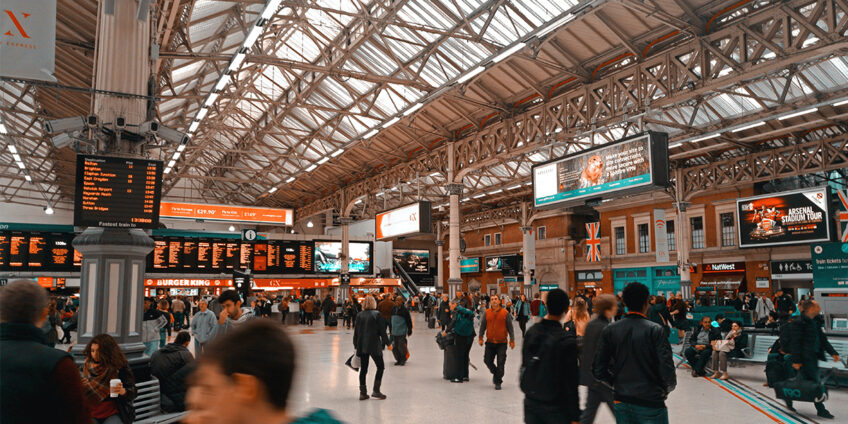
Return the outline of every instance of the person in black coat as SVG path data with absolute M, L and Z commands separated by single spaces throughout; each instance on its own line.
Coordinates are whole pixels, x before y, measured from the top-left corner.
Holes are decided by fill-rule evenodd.
M 595 297 L 594 304 L 595 316 L 587 325 L 584 333 L 580 367 L 580 383 L 588 387 L 586 405 L 581 415 L 580 424 L 593 424 L 598 409 L 602 401 L 607 404 L 612 412 L 614 411 L 613 394 L 609 387 L 597 381 L 592 374 L 592 366 L 600 337 L 603 331 L 610 323 L 617 313 L 618 309 L 617 299 L 613 295 L 606 294 Z
M 721 335 L 720 330 L 712 325 L 711 317 L 705 316 L 700 320 L 700 325 L 695 328 L 690 339 L 690 347 L 687 348 L 684 354 L 689 364 L 692 368 L 692 373 L 693 377 L 705 376 L 705 367 L 711 358 L 712 352 L 711 342 L 714 340 L 721 340 Z
M 819 360 L 825 360 L 825 353 L 830 354 L 835 362 L 839 361 L 839 355 L 829 342 L 822 329 L 823 320 L 820 316 L 821 308 L 816 301 L 806 300 L 800 303 L 801 314 L 792 320 L 787 329 L 788 335 L 788 345 L 786 349 L 791 357 L 792 367 L 801 378 L 820 384 Z M 814 402 L 818 417 L 831 419 L 835 417 L 824 407 L 823 402 Z M 787 407 L 795 411 L 791 401 L 786 401 Z
M 185 381 L 187 376 L 194 369 L 194 358 L 187 347 L 191 340 L 190 334 L 186 331 L 180 331 L 173 342 L 153 353 L 150 359 L 151 373 L 159 380 L 160 386 L 162 409 L 167 412 L 181 412 L 186 410 L 185 399 L 187 388 Z
M 376 309 L 377 303 L 373 296 L 368 295 L 363 301 L 363 311 L 357 314 L 354 330 L 353 341 L 356 354 L 360 357 L 361 363 L 359 374 L 360 390 L 360 400 L 365 400 L 369 398 L 367 392 L 366 377 L 368 369 L 369 357 L 377 368 L 374 383 L 374 387 L 371 397 L 378 399 L 386 399 L 385 395 L 380 392 L 381 380 L 385 367 L 382 352 L 384 347 L 393 348 L 387 333 L 388 323 Z
M 445 331 L 446 327 L 450 323 L 452 318 L 451 313 L 450 303 L 448 300 L 448 296 L 446 293 L 443 297 L 438 309 L 438 319 L 441 326 L 442 331 Z

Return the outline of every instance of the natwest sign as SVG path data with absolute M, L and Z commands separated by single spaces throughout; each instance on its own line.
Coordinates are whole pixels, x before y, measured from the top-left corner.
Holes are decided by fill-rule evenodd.
M 211 205 L 187 203 L 169 202 L 162 201 L 160 205 L 160 218 L 202 220 L 279 225 L 290 226 L 294 224 L 294 209 L 288 209 L 219 205 Z
M 223 286 L 230 287 L 234 284 L 231 279 L 191 279 L 187 278 L 179 279 L 151 279 L 147 278 L 144 283 L 144 287 L 221 287 Z
M 721 263 L 705 264 L 703 270 L 703 274 L 718 273 L 724 273 L 745 272 L 745 262 L 734 262 L 732 263 Z

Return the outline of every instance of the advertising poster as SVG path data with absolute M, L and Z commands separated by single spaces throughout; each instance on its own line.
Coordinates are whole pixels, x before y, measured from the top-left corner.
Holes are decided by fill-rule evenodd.
M 56 34 L 56 18 L 57 2 L 53 0 L 3 0 L 0 15 L 0 33 L 3 37 L 0 47 L 0 76 L 56 82 L 54 74 L 55 66 Z
M 377 214 L 375 221 L 375 233 L 378 240 L 402 236 L 428 232 L 430 227 L 430 211 L 431 207 L 429 202 L 419 202 Z
M 314 252 L 314 268 L 316 273 L 337 273 L 341 272 L 341 242 L 335 241 L 316 241 Z M 349 249 L 349 262 L 348 269 L 351 274 L 370 274 L 372 271 L 372 247 L 370 242 L 350 242 Z
M 654 179 L 652 156 L 652 133 L 607 145 L 582 153 L 533 167 L 533 182 L 535 207 L 561 203 L 568 203 L 581 199 L 604 197 L 610 193 L 628 190 L 654 184 L 664 184 L 665 176 L 658 181 Z M 662 160 L 662 167 L 667 162 Z
M 430 270 L 429 263 L 429 250 L 416 250 L 394 249 L 392 252 L 394 257 L 400 264 L 403 269 L 408 273 L 412 273 L 429 274 Z
M 820 187 L 766 195 L 737 200 L 737 210 L 740 247 L 758 247 L 828 241 L 831 237 L 830 226 L 830 217 L 826 187 Z
M 815 289 L 833 289 L 837 288 L 848 289 L 848 243 L 835 242 L 833 243 L 816 243 L 811 246 L 812 261 L 813 283 Z
M 475 273 L 480 271 L 480 258 L 475 257 L 473 258 L 460 259 L 460 273 Z
M 485 257 L 485 271 L 489 272 L 502 271 L 502 264 L 501 257 L 494 256 L 496 257 Z
M 666 223 L 667 225 L 665 210 L 663 209 L 653 209 L 654 227 L 654 235 L 655 241 L 656 261 L 659 263 L 669 262 L 670 258 L 667 234 L 666 229 Z

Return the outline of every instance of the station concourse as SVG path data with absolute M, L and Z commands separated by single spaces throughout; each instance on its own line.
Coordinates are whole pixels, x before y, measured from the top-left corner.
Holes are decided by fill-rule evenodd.
M 842 0 L 510 0 L 304 0 L 3 0 L 0 40 L 0 423 L 35 422 L 306 422 L 347 423 L 451 421 L 521 423 L 578 422 L 689 422 L 814 423 L 848 421 L 848 90 L 848 7 Z

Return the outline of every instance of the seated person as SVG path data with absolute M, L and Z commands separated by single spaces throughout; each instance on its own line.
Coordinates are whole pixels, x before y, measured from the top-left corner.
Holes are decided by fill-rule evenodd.
M 173 342 L 153 353 L 150 360 L 151 373 L 159 380 L 161 396 L 162 409 L 167 412 L 178 412 L 185 411 L 185 399 L 187 388 L 185 382 L 186 377 L 190 374 L 194 367 L 194 358 L 187 347 L 191 340 L 190 334 L 186 331 L 180 331 Z
M 715 319 L 719 324 L 719 329 L 722 335 L 725 335 L 731 331 L 732 321 L 726 318 L 725 318 L 723 314 L 717 314 Z
M 692 373 L 693 377 L 705 376 L 705 367 L 711 357 L 712 352 L 711 341 L 721 339 L 721 336 L 718 328 L 712 327 L 712 321 L 710 317 L 704 316 L 697 327 L 693 331 L 690 341 L 690 346 L 684 353 L 685 357 L 692 368 Z
M 740 339 L 742 335 L 742 328 L 737 322 L 732 322 L 731 329 L 722 339 L 712 341 L 711 346 L 713 350 L 711 367 L 714 371 L 712 378 L 719 378 L 723 380 L 728 380 L 727 365 L 727 360 L 736 349 L 736 341 Z M 736 353 L 741 355 L 741 352 Z M 731 320 L 724 320 L 729 322 Z

